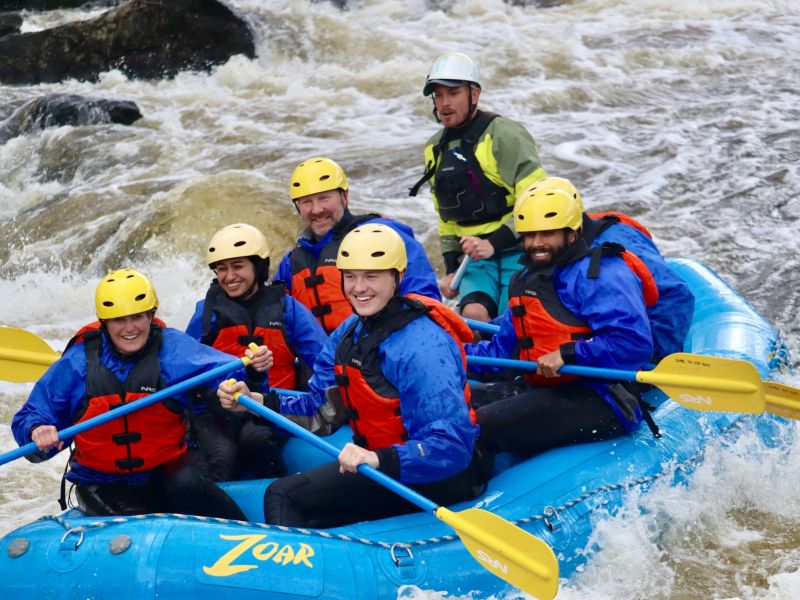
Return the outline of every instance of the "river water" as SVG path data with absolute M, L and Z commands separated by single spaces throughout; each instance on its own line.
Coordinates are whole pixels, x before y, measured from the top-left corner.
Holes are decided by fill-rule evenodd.
M 153 276 L 161 301 L 160 315 L 171 325 L 184 328 L 210 277 L 203 261 L 205 242 L 218 227 L 237 221 L 251 222 L 267 232 L 276 258 L 288 248 L 299 227 L 286 193 L 290 171 L 301 160 L 320 153 L 341 162 L 350 177 L 352 205 L 356 211 L 377 211 L 409 222 L 439 265 L 434 215 L 427 193 L 410 200 L 405 191 L 421 173 L 421 146 L 436 127 L 420 88 L 432 59 L 443 50 L 461 50 L 477 58 L 485 77 L 482 106 L 523 122 L 535 136 L 547 171 L 574 180 L 589 208 L 621 208 L 645 222 L 666 255 L 695 257 L 712 266 L 783 333 L 796 359 L 800 354 L 798 242 L 800 138 L 800 4 L 796 1 L 712 0 L 586 0 L 546 8 L 510 6 L 497 0 L 447 1 L 402 0 L 357 2 L 343 12 L 326 2 L 239 0 L 233 3 L 251 22 L 258 36 L 258 59 L 235 57 L 209 74 L 185 73 L 170 81 L 132 82 L 117 72 L 104 73 L 98 81 L 0 88 L 0 120 L 25 101 L 56 91 L 135 100 L 146 117 L 132 126 L 62 127 L 9 140 L 0 151 L 0 324 L 32 330 L 60 350 L 76 329 L 93 318 L 93 291 L 99 277 L 112 268 L 136 267 Z M 600 525 L 596 542 L 601 548 L 587 568 L 563 584 L 559 598 L 800 598 L 800 445 L 781 452 L 746 437 L 735 444 L 712 447 L 689 486 L 656 490 L 640 498 L 632 495 L 623 515 Z M 53 513 L 64 461 L 61 457 L 41 466 L 18 461 L 0 468 L 0 534 L 41 514 Z M 8 424 L 32 386 L 0 382 L 0 453 L 15 447 Z M 61 11 L 26 16 L 24 31 L 33 31 L 100 12 Z M 413 598 L 440 598 L 435 590 L 415 591 Z

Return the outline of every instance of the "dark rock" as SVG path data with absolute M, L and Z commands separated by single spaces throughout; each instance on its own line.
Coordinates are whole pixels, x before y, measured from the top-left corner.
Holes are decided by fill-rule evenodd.
M 143 116 L 135 103 L 130 101 L 91 98 L 67 94 L 55 94 L 42 97 L 29 102 L 20 107 L 7 119 L 0 123 L 0 144 L 10 139 L 33 131 L 51 127 L 70 125 L 74 126 L 115 123 L 130 125 Z
M 106 6 L 118 3 L 113 0 L 109 0 L 105 1 L 101 0 L 0 0 L 0 10 L 18 10 L 43 11 L 66 8 L 77 8 L 85 5 L 94 6 Z
M 0 37 L 13 33 L 19 33 L 23 20 L 20 14 L 8 12 L 0 12 Z
M 184 70 L 207 70 L 237 54 L 255 57 L 253 33 L 247 23 L 227 6 L 215 0 L 132 0 L 126 4 L 110 10 L 95 19 L 70 23 L 44 31 L 10 35 L 0 38 L 0 82 L 10 84 L 56 82 L 71 78 L 94 81 L 103 72 L 117 68 L 131 78 L 155 79 L 173 76 Z

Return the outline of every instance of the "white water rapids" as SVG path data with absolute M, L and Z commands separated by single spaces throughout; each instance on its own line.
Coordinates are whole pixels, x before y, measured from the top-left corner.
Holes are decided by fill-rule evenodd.
M 93 319 L 93 291 L 99 277 L 111 269 L 132 266 L 154 277 L 161 303 L 160 315 L 170 324 L 183 329 L 210 279 L 203 261 L 206 240 L 220 225 L 248 221 L 268 232 L 276 259 L 288 248 L 300 225 L 288 201 L 288 176 L 299 161 L 320 154 L 336 159 L 349 173 L 354 210 L 380 212 L 409 222 L 439 265 L 434 213 L 427 193 L 409 200 L 406 190 L 421 174 L 421 146 L 436 127 L 421 89 L 430 62 L 443 50 L 461 50 L 477 58 L 485 77 L 481 106 L 523 122 L 536 138 L 546 170 L 574 180 L 590 208 L 620 207 L 649 226 L 665 255 L 694 257 L 713 267 L 784 334 L 796 360 L 800 355 L 800 277 L 797 227 L 800 216 L 800 4 L 795 0 L 584 0 L 547 8 L 510 6 L 498 0 L 363 0 L 342 11 L 326 2 L 241 0 L 232 2 L 251 22 L 257 34 L 257 59 L 233 58 L 210 73 L 184 73 L 170 81 L 132 81 L 113 71 L 97 81 L 0 88 L 0 121 L 25 101 L 54 92 L 135 100 L 145 117 L 132 126 L 61 127 L 12 139 L 0 148 L 0 325 L 29 329 L 60 350 L 78 327 Z M 749 438 L 712 448 L 689 486 L 657 488 L 640 497 L 632 495 L 622 516 L 603 522 L 594 541 L 600 548 L 586 568 L 562 585 L 559 599 L 700 598 L 792 599 L 800 597 L 800 446 L 782 452 Z M 0 533 L 58 508 L 55 500 L 64 463 L 61 457 L 40 466 L 19 460 L 0 468 Z M 0 382 L 0 453 L 16 447 L 7 424 L 32 385 Z M 100 12 L 59 11 L 25 16 L 27 32 Z M 441 598 L 435 590 L 403 590 L 402 597 Z

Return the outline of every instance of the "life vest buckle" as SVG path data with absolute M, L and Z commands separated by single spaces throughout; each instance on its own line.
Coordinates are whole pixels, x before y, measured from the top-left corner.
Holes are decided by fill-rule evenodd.
M 115 465 L 121 470 L 131 470 L 139 468 L 144 465 L 144 459 L 140 457 L 131 457 L 133 458 L 119 459 L 115 460 Z
M 142 437 L 140 432 L 129 432 L 127 433 L 120 433 L 112 435 L 112 440 L 115 444 L 122 445 L 126 445 L 136 443 L 140 441 Z

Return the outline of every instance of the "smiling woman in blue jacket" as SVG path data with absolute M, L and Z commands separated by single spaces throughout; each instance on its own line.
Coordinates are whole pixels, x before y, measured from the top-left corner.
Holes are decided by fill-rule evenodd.
M 115 406 L 133 401 L 232 361 L 230 356 L 199 343 L 184 333 L 163 326 L 154 316 L 158 303 L 155 289 L 149 279 L 137 271 L 125 268 L 105 276 L 96 289 L 96 311 L 99 322 L 83 329 L 79 339 L 44 374 L 12 421 L 13 434 L 20 446 L 34 441 L 38 450 L 27 458 L 33 462 L 45 461 L 75 442 L 66 478 L 74 483 L 80 507 L 89 515 L 119 515 L 172 512 L 238 519 L 245 517 L 232 499 L 206 476 L 197 452 L 187 449 L 186 414 L 190 399 L 182 393 L 85 431 L 72 439 L 61 440 L 58 431 L 112 410 Z M 253 369 L 266 372 L 271 360 L 265 346 L 249 352 Z M 210 381 L 209 386 L 217 386 L 220 381 Z
M 437 301 L 400 295 L 399 288 L 408 262 L 402 238 L 387 225 L 366 223 L 349 232 L 339 247 L 337 266 L 342 272 L 344 293 L 357 313 L 335 329 L 315 364 L 309 392 L 267 400 L 267 405 L 311 430 L 325 433 L 347 419 L 353 430 L 354 443 L 346 444 L 336 462 L 274 481 L 265 494 L 265 516 L 268 523 L 306 527 L 328 527 L 361 520 L 385 517 L 417 510 L 415 506 L 356 471 L 360 464 L 367 464 L 408 485 L 443 505 L 474 497 L 482 490 L 488 456 L 474 447 L 478 431 L 470 403 L 461 342 L 471 336 L 460 317 Z M 222 406 L 239 409 L 232 398 L 236 391 L 248 392 L 243 382 L 221 385 L 218 392 Z

